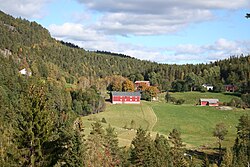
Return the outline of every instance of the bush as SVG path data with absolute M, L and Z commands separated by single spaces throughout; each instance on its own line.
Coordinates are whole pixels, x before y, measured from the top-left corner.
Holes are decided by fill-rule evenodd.
M 176 101 L 177 101 L 175 97 L 171 97 L 170 100 L 172 103 L 176 103 Z
M 130 124 L 131 129 L 136 129 L 136 124 L 134 120 L 132 120 Z
M 104 118 L 102 118 L 101 122 L 103 123 L 107 123 L 106 119 Z
M 208 90 L 206 88 L 202 87 L 200 90 L 200 92 L 204 93 Z
M 186 101 L 183 99 L 179 99 L 176 101 L 176 105 L 180 105 L 184 103 Z
M 246 104 L 247 107 L 250 107 L 250 94 L 243 94 L 241 97 L 242 101 Z
M 228 104 L 229 106 L 238 107 L 236 108 L 241 108 L 243 105 L 243 103 L 241 99 L 236 98 L 232 98 L 230 102 Z
M 141 98 L 142 100 L 151 101 L 151 97 L 149 93 L 145 91 L 143 93 L 142 91 Z

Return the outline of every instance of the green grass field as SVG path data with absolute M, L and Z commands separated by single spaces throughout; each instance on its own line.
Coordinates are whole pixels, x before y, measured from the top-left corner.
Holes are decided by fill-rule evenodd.
M 213 107 L 204 106 L 206 107 L 199 106 L 183 105 L 179 106 L 170 104 L 165 104 L 159 103 L 152 106 L 152 107 L 158 118 L 156 125 L 153 130 L 167 135 L 174 128 L 178 129 L 182 134 L 183 141 L 190 147 L 200 147 L 198 146 L 214 147 L 216 143 L 216 139 L 212 134 L 214 128 L 217 123 L 223 122 L 226 126 L 228 130 L 228 134 L 225 139 L 224 144 L 228 146 L 232 145 L 236 136 L 236 125 L 238 124 L 238 120 L 240 116 L 249 112 L 241 110 L 219 110 Z
M 164 98 L 164 94 L 160 95 L 159 102 L 147 102 L 143 101 L 140 105 L 120 104 L 113 105 L 109 103 L 107 105 L 106 111 L 101 113 L 88 116 L 82 118 L 85 126 L 86 135 L 88 134 L 92 123 L 97 120 L 101 120 L 103 117 L 108 122 L 102 126 L 106 127 L 110 124 L 115 127 L 118 137 L 121 146 L 129 146 L 136 133 L 135 129 L 141 127 L 148 130 L 153 136 L 157 133 L 168 135 L 170 131 L 174 128 L 178 129 L 181 132 L 183 141 L 185 142 L 188 148 L 196 148 L 201 146 L 212 147 L 216 147 L 216 138 L 211 134 L 216 124 L 222 122 L 227 126 L 229 132 L 223 143 L 224 146 L 231 146 L 233 143 L 236 136 L 236 127 L 239 117 L 244 114 L 250 114 L 250 110 L 237 109 L 229 110 L 220 110 L 213 107 L 203 106 L 195 106 L 199 99 L 200 98 L 217 98 L 222 102 L 229 102 L 232 98 L 237 96 L 214 93 L 184 92 L 186 93 L 171 93 L 171 96 L 175 97 L 178 99 L 182 98 L 186 102 L 182 105 L 177 105 L 165 103 Z M 123 127 L 131 128 L 131 123 L 132 119 L 135 122 L 134 129 L 126 129 Z
M 231 102 L 229 101 L 233 98 L 239 98 L 232 93 L 220 93 L 204 92 L 205 93 L 198 92 L 192 91 L 194 92 L 174 92 L 176 93 L 170 92 L 170 94 L 171 96 L 176 98 L 177 99 L 184 99 L 185 101 L 186 102 L 183 104 L 187 104 L 194 105 L 198 103 L 200 98 L 214 98 L 219 99 L 219 101 L 223 103 L 224 102 Z M 165 94 L 161 94 L 160 96 L 160 100 L 163 101 L 164 101 L 164 98 Z
M 98 120 L 100 121 L 103 117 L 108 122 L 102 126 L 106 127 L 108 126 L 108 124 L 112 125 L 116 129 L 120 143 L 121 146 L 129 146 L 131 141 L 134 137 L 136 133 L 136 131 L 134 131 L 140 127 L 141 127 L 150 131 L 152 130 L 157 121 L 157 118 L 151 107 L 147 104 L 145 103 L 140 104 L 142 105 L 132 104 L 118 104 L 114 105 L 108 104 L 105 112 L 84 117 L 82 117 L 82 119 L 86 128 L 85 129 L 86 134 L 89 134 L 90 129 L 93 122 Z M 132 119 L 135 123 L 134 127 L 131 127 L 131 123 Z M 131 130 L 129 129 L 132 128 Z

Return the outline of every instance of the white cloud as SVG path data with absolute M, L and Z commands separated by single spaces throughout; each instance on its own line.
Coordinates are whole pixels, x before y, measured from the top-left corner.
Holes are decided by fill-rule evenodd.
M 71 21 L 76 23 L 65 23 L 61 25 L 50 25 L 48 29 L 54 38 L 74 43 L 88 50 L 104 50 L 113 52 L 126 54 L 141 59 L 169 63 L 190 63 L 207 62 L 225 58 L 232 55 L 246 54 L 250 54 L 250 41 L 242 41 L 230 40 L 223 38 L 217 39 L 214 43 L 205 45 L 181 44 L 172 47 L 158 48 L 148 47 L 119 42 L 115 35 L 134 36 L 166 34 L 171 34 L 179 31 L 191 24 L 197 23 L 214 19 L 214 10 L 221 9 L 230 10 L 245 9 L 250 7 L 250 0 L 202 0 L 194 0 L 190 1 L 184 0 L 121 0 L 76 0 L 82 3 L 84 7 L 83 11 L 76 11 L 70 15 L 73 17 Z M 45 6 L 54 0 L 0 0 L 0 9 L 7 13 L 17 16 L 21 16 L 27 18 L 42 18 L 46 13 Z M 81 22 L 85 24 L 78 24 Z
M 250 7 L 250 0 L 241 0 L 237 1 L 233 0 L 202 0 L 204 1 L 198 0 L 189 1 L 185 0 L 174 0 L 176 1 L 168 0 L 119 0 L 121 1 L 113 0 L 107 0 L 103 1 L 97 0 L 78 0 L 78 2 L 83 3 L 88 9 L 96 11 L 101 13 L 103 15 L 99 19 L 96 25 L 99 30 L 101 29 L 104 33 L 108 34 L 129 35 L 144 35 L 167 34 L 171 33 L 176 32 L 190 24 L 209 20 L 213 18 L 213 10 L 218 9 L 225 9 L 229 10 L 234 9 L 239 9 L 243 8 Z
M 119 42 L 112 36 L 108 36 L 101 33 L 90 27 L 79 24 L 71 23 L 66 23 L 62 25 L 53 25 L 49 26 L 49 30 L 54 37 L 61 40 L 74 43 L 88 50 L 102 50 L 125 54 L 139 59 L 146 60 L 155 61 L 161 63 L 175 63 L 179 64 L 208 62 L 226 58 L 233 55 L 248 54 L 250 53 L 250 41 L 237 41 L 229 40 L 222 38 L 217 40 L 212 44 L 203 45 L 185 44 L 180 44 L 175 46 L 162 48 L 158 48 L 148 47 Z
M 49 26 L 48 28 L 53 37 L 57 39 L 62 40 L 76 44 L 81 47 L 82 47 L 87 50 L 103 50 L 107 51 L 116 52 L 123 51 L 125 47 L 126 48 L 127 48 L 125 44 L 121 44 L 116 41 L 115 41 L 114 37 L 104 35 L 104 34 L 100 33 L 92 28 L 81 24 L 73 23 L 65 23 L 62 25 L 56 25 L 54 24 Z
M 173 57 L 177 59 L 176 61 L 189 63 L 206 62 L 214 61 L 227 58 L 230 56 L 237 55 L 246 54 L 250 54 L 250 41 L 238 41 L 228 40 L 223 38 L 219 38 L 221 39 L 216 40 L 213 44 L 203 45 L 183 44 L 171 47 L 167 47 L 165 48 L 165 52 L 171 52 Z M 165 62 L 163 57 L 161 62 Z
M 43 7 L 48 3 L 52 1 L 53 0 L 0 0 L 0 9 L 9 14 L 13 15 L 17 17 L 21 16 L 27 18 L 39 18 L 43 17 L 46 13 L 45 11 L 44 13 Z
M 155 13 L 153 14 L 162 13 L 168 13 L 167 9 L 175 7 L 179 7 L 183 9 L 238 9 L 244 7 L 248 7 L 250 6 L 250 2 L 247 0 L 237 0 L 239 1 L 231 0 L 202 0 L 204 1 L 198 0 L 187 1 L 185 0 L 174 0 L 176 1 L 170 0 L 119 0 L 121 1 L 113 0 L 107 0 L 103 1 L 97 0 L 78 0 L 78 2 L 83 3 L 89 8 L 93 10 L 108 12 L 115 13 L 119 12 L 134 13 Z
M 85 26 L 81 24 L 73 23 L 65 23 L 62 25 L 56 25 L 54 24 L 49 26 L 48 28 L 51 33 L 56 37 L 66 39 L 66 40 L 69 39 L 77 41 L 101 41 L 105 40 L 106 37 L 103 35 L 94 30 L 89 27 Z
M 212 15 L 209 11 L 205 10 L 204 11 L 196 10 L 195 11 L 191 10 L 186 10 L 181 16 L 177 9 L 170 9 L 169 13 L 165 15 L 144 14 L 122 13 L 109 13 L 100 18 L 99 22 L 97 22 L 96 27 L 98 30 L 102 30 L 106 34 L 131 35 L 129 34 L 138 35 L 148 35 L 163 34 L 167 34 L 175 32 L 186 26 L 192 22 L 198 22 L 210 19 Z

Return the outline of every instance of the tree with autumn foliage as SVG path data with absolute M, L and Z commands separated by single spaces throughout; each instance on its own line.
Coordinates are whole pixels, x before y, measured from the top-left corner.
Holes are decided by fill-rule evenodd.
M 135 90 L 134 83 L 128 79 L 126 77 L 126 79 L 122 84 L 122 90 L 126 92 L 134 92 Z
M 159 92 L 158 88 L 154 86 L 151 86 L 147 87 L 145 91 L 142 92 L 142 99 L 149 101 L 150 101 L 154 98 L 156 98 Z
M 145 83 L 144 82 L 140 83 L 140 84 L 137 88 L 138 91 L 143 91 L 141 92 L 145 91 L 149 86 Z
M 123 86 L 123 82 L 127 79 L 119 75 L 113 75 L 111 76 L 106 78 L 107 83 L 108 81 L 107 85 L 107 89 L 111 91 L 122 91 Z

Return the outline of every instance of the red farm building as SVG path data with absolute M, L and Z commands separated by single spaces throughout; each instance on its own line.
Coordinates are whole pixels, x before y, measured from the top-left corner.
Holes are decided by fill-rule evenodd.
M 217 99 L 200 99 L 200 105 L 203 106 L 219 106 L 219 100 Z
M 140 86 L 142 86 L 144 84 L 149 87 L 150 86 L 150 82 L 148 81 L 135 81 L 135 86 L 136 90 L 140 90 Z
M 238 87 L 235 85 L 224 85 L 226 91 L 229 92 L 233 92 L 238 90 Z
M 113 91 L 112 93 L 111 91 L 111 103 L 116 104 L 140 104 L 141 95 L 140 92 L 117 92 Z

